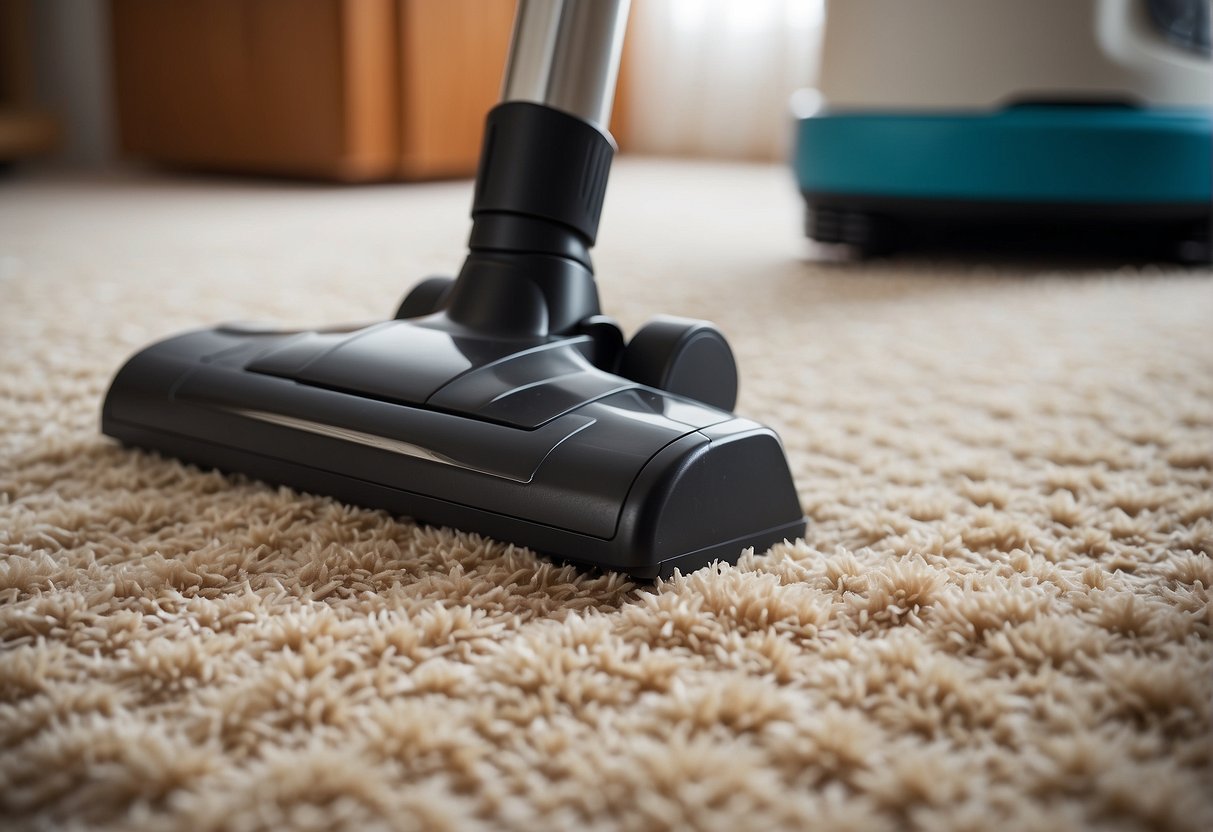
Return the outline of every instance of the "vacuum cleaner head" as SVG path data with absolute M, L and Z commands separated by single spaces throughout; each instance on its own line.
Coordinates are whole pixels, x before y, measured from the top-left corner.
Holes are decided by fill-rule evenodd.
M 698 568 L 715 559 L 734 560 L 747 545 L 762 548 L 803 533 L 803 520 L 779 441 L 772 431 L 728 412 L 603 371 L 594 365 L 592 335 L 504 339 L 451 330 L 443 313 L 412 321 L 391 321 L 352 331 L 281 333 L 225 326 L 175 337 L 138 353 L 117 375 L 103 408 L 103 432 L 133 445 L 154 448 L 181 458 L 432 522 L 477 531 L 582 564 L 650 578 Z
M 738 383 L 732 354 L 723 336 L 707 322 L 659 317 L 626 344 L 617 325 L 600 313 L 590 258 L 614 145 L 600 126 L 611 97 L 593 83 L 586 109 L 570 98 L 562 111 L 542 98 L 558 88 L 540 76 L 531 94 L 513 94 L 507 71 L 507 101 L 490 112 L 473 207 L 471 250 L 457 280 L 430 278 L 413 289 L 391 321 L 347 330 L 286 332 L 245 325 L 220 326 L 171 338 L 137 353 L 118 373 L 103 404 L 102 430 L 123 442 L 427 521 L 485 533 L 578 563 L 649 578 L 690 570 L 803 534 L 805 523 L 782 447 L 773 430 L 731 414 Z M 599 53 L 616 62 L 626 3 L 596 0 L 562 23 L 559 3 L 520 4 L 510 64 L 529 65 L 528 38 L 551 44 L 546 31 L 577 42 L 553 53 L 588 60 Z
M 828 4 L 818 94 L 801 95 L 795 168 L 807 206 L 807 234 L 822 242 L 847 243 L 873 255 L 904 248 L 988 246 L 1202 262 L 1210 260 L 1210 224 L 1213 220 L 1213 75 L 1210 51 L 1208 0 L 848 0 Z

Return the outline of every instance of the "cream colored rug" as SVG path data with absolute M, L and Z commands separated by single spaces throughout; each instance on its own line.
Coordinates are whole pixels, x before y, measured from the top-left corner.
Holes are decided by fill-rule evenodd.
M 0 184 L 0 827 L 205 830 L 286 829 L 1213 829 L 1213 614 L 1213 276 L 1209 272 L 910 262 L 850 266 L 808 262 L 797 196 L 782 169 L 625 161 L 617 167 L 597 255 L 605 306 L 631 330 L 657 311 L 716 319 L 731 337 L 744 374 L 740 411 L 781 431 L 810 521 L 807 538 L 652 587 L 554 565 L 524 550 L 120 448 L 98 434 L 98 407 L 110 376 L 129 353 L 159 336 L 224 319 L 255 318 L 314 325 L 386 317 L 415 278 L 457 268 L 467 232 L 468 183 L 349 190 L 217 180 L 14 180 Z

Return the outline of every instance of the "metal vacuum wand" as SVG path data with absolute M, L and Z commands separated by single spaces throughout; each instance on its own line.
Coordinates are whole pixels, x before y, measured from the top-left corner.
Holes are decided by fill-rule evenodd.
M 504 75 L 502 101 L 526 101 L 542 104 L 579 117 L 605 130 L 610 118 L 630 0 L 520 0 L 516 14 L 510 51 Z

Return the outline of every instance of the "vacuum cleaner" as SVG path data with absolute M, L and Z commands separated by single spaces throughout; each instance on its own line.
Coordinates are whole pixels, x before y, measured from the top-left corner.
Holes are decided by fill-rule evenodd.
M 392 320 L 360 327 L 295 332 L 233 323 L 169 338 L 137 353 L 117 372 L 103 404 L 102 431 L 114 439 L 196 463 L 510 541 L 579 565 L 650 578 L 685 572 L 803 535 L 805 521 L 780 440 L 770 428 L 733 414 L 738 382 L 734 357 L 723 335 L 710 322 L 658 317 L 626 343 L 618 324 L 601 313 L 591 258 L 614 147 L 608 124 L 629 0 L 520 0 L 500 102 L 487 118 L 474 194 L 469 252 L 456 279 L 430 278 L 409 291 Z
M 807 207 L 807 235 L 821 242 L 851 244 L 865 254 L 883 254 L 905 248 L 988 246 L 1208 262 L 1213 208 L 1213 63 L 1210 59 L 1210 0 L 829 0 L 816 94 L 798 94 L 798 130 L 794 166 Z

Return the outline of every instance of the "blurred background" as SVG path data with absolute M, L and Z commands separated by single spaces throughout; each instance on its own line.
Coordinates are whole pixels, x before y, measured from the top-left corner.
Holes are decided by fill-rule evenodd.
M 3 53 L 0 82 L 0 154 L 5 159 L 40 158 L 42 163 L 99 168 L 134 159 L 213 169 L 355 181 L 467 176 L 473 174 L 484 114 L 497 99 L 514 7 L 513 0 L 41 0 L 0 0 Z M 785 159 L 793 135 L 787 101 L 795 89 L 812 83 L 823 16 L 823 0 L 638 0 L 632 12 L 612 129 L 624 152 L 757 160 Z
M 805 200 L 805 233 L 815 241 L 877 256 L 915 247 L 1042 249 L 1067 248 L 1109 256 L 1205 263 L 1213 259 L 1213 51 L 1208 0 L 635 0 L 629 20 L 611 130 L 624 154 L 786 164 Z M 352 183 L 467 178 L 475 173 L 485 115 L 498 99 L 516 0 L 0 0 L 0 164 L 86 169 L 131 165 Z

